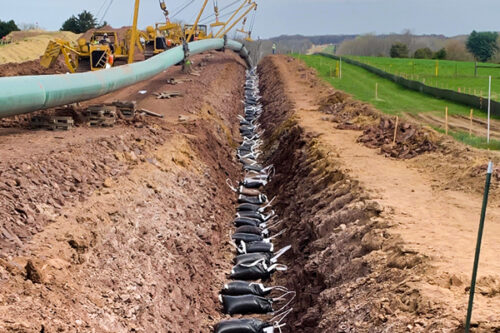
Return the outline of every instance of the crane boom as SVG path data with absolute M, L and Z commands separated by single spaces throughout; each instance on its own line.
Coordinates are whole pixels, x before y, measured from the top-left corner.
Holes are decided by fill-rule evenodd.
M 231 16 L 220 29 L 216 34 L 215 37 L 216 39 L 225 28 L 233 19 L 244 7 L 246 5 L 251 3 L 251 0 L 244 0 L 242 4 L 240 6 Z
M 130 40 L 128 59 L 129 64 L 133 63 L 134 57 L 136 40 L 137 36 L 137 30 L 138 20 L 139 8 L 140 0 L 135 0 L 134 15 L 132 31 L 131 33 Z
M 257 3 L 253 2 L 250 6 L 239 18 L 235 20 L 235 22 L 231 24 L 231 26 L 223 31 L 218 33 L 215 37 L 216 38 L 220 38 L 220 37 L 225 35 L 226 34 L 239 22 L 250 13 L 251 10 L 256 9 L 257 5 Z
M 205 0 L 201 10 L 200 11 L 193 26 L 190 31 L 187 40 L 187 42 L 190 42 L 192 37 L 196 30 L 200 19 L 203 13 L 208 2 L 208 0 Z

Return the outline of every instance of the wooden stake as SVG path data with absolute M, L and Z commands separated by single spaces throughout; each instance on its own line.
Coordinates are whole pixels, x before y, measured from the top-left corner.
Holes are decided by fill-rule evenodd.
M 398 127 L 398 121 L 399 119 L 397 115 L 396 117 L 395 126 L 394 133 L 393 144 L 392 142 L 393 146 L 394 146 L 396 142 L 397 131 Z
M 472 135 L 472 131 L 473 119 L 473 109 L 471 109 L 470 112 L 470 120 L 469 135 L 470 136 Z
M 448 135 L 448 107 L 446 107 L 445 110 L 445 134 Z

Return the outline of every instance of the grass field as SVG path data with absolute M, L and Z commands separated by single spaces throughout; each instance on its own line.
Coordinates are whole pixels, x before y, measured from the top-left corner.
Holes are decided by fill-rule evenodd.
M 334 45 L 330 45 L 326 47 L 323 51 L 324 52 L 334 54 L 335 52 L 335 47 Z
M 414 91 L 406 89 L 399 85 L 389 80 L 380 77 L 357 66 L 344 63 L 342 65 L 342 78 L 331 77 L 330 73 L 335 71 L 337 61 L 333 59 L 317 55 L 303 56 L 305 55 L 296 55 L 294 56 L 304 61 L 307 65 L 316 69 L 320 77 L 336 88 L 344 91 L 352 95 L 356 99 L 372 104 L 379 110 L 385 113 L 393 115 L 400 115 L 404 113 L 418 114 L 421 113 L 431 113 L 444 118 L 445 108 L 448 107 L 450 115 L 469 115 L 470 108 L 465 106 L 444 100 L 437 99 L 427 95 Z M 449 134 L 457 140 L 478 148 L 500 149 L 500 142 L 492 140 L 488 146 L 485 138 L 474 136 L 470 137 L 466 134 L 461 132 L 454 132 Z M 483 118 L 487 116 L 482 112 L 476 112 L 474 117 Z M 378 99 L 375 98 L 375 89 L 376 83 L 378 86 Z
M 408 59 L 377 57 L 365 57 L 349 56 L 349 58 L 365 63 L 383 70 L 387 72 L 422 82 L 430 86 L 453 90 L 473 95 L 482 96 L 486 98 L 488 94 L 488 76 L 492 75 L 492 100 L 500 100 L 500 65 L 488 63 L 478 63 L 479 66 L 485 66 L 478 68 L 478 76 L 474 78 L 474 62 L 470 62 L 441 60 L 438 61 L 438 75 L 436 78 L 436 60 L 422 59 Z

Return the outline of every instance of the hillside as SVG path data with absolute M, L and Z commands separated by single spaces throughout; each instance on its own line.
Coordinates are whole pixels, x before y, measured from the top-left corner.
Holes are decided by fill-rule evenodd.
M 13 43 L 0 47 L 0 64 L 13 63 L 19 63 L 38 59 L 44 52 L 49 41 L 57 38 L 72 41 L 76 41 L 80 35 L 71 32 L 61 31 L 52 32 L 40 30 L 32 30 L 28 31 L 20 31 L 12 32 L 8 37 L 12 39 Z

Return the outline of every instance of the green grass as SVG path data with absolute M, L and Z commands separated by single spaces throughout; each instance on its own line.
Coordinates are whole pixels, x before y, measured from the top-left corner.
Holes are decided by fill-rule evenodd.
M 419 81 L 431 86 L 458 91 L 460 88 L 460 92 L 480 96 L 487 98 L 488 92 L 488 76 L 492 75 L 492 100 L 500 100 L 500 69 L 498 64 L 484 63 L 478 64 L 489 68 L 478 68 L 478 76 L 474 78 L 474 62 L 455 61 L 443 60 L 438 60 L 438 75 L 436 78 L 436 60 L 422 59 L 406 59 L 379 57 L 369 57 L 347 56 L 350 58 L 365 63 L 383 70 L 390 73 L 407 77 L 407 78 Z
M 326 47 L 323 51 L 323 52 L 328 53 L 335 54 L 335 47 L 334 45 L 330 45 Z
M 447 133 L 456 140 L 464 143 L 473 147 L 481 149 L 500 150 L 500 140 L 492 139 L 490 137 L 490 142 L 488 145 L 486 137 L 481 137 L 474 135 L 470 135 L 467 133 L 459 131 L 450 131 Z M 444 129 L 436 127 L 432 127 L 437 131 L 443 134 L 446 133 Z
M 325 80 L 336 88 L 347 92 L 353 95 L 356 99 L 370 103 L 383 112 L 388 114 L 399 115 L 402 113 L 410 113 L 417 114 L 423 112 L 430 112 L 440 115 L 444 115 L 445 106 L 449 106 L 449 114 L 454 114 L 469 115 L 470 108 L 462 105 L 447 101 L 434 98 L 430 96 L 414 91 L 409 90 L 389 80 L 380 77 L 357 66 L 342 62 L 342 79 L 330 77 L 330 67 L 334 73 L 337 61 L 329 58 L 317 55 L 306 56 L 302 55 L 296 56 L 305 61 L 308 66 L 313 67 L 317 70 L 320 77 Z M 378 99 L 375 99 L 375 87 L 378 83 Z
M 465 106 L 448 101 L 434 98 L 428 95 L 407 89 L 389 80 L 380 77 L 357 66 L 342 62 L 342 78 L 330 77 L 330 69 L 334 74 L 337 61 L 333 59 L 317 55 L 293 55 L 304 61 L 307 65 L 316 69 L 320 77 L 337 89 L 344 91 L 352 95 L 355 99 L 370 103 L 379 110 L 387 114 L 394 115 L 401 115 L 404 113 L 416 114 L 423 113 L 430 113 L 444 118 L 445 111 L 445 107 L 449 107 L 449 115 L 462 115 L 469 116 L 470 108 Z M 500 150 L 500 141 L 491 139 L 489 147 L 484 137 L 473 136 L 469 137 L 468 133 L 454 132 L 449 134 L 457 140 L 474 147 L 485 149 Z M 487 118 L 484 112 L 475 112 L 475 117 L 482 118 Z M 378 99 L 375 99 L 375 85 L 378 84 Z

